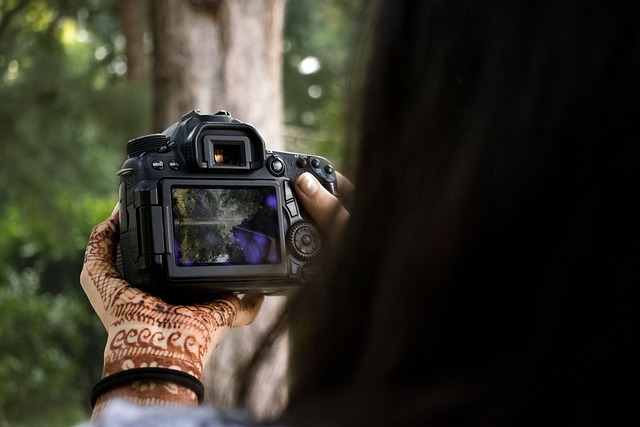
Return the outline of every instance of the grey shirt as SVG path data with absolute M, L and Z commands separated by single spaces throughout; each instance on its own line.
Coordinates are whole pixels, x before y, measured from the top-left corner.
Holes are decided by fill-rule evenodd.
M 198 427 L 260 427 L 245 411 L 222 411 L 210 406 L 173 408 L 154 406 L 138 406 L 122 400 L 111 401 L 103 410 L 100 419 L 92 422 L 85 422 L 76 427 Z

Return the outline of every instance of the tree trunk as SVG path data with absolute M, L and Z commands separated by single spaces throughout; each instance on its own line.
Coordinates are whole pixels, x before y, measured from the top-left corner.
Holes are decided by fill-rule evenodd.
M 281 50 L 285 0 L 163 0 L 150 3 L 154 45 L 153 85 L 154 89 L 154 130 L 160 131 L 194 108 L 210 114 L 224 108 L 240 120 L 255 126 L 264 138 L 268 148 L 283 149 L 282 77 Z M 206 402 L 219 407 L 234 407 L 240 405 L 235 399 L 238 383 L 237 379 L 243 375 L 239 368 L 256 350 L 258 336 L 268 328 L 281 311 L 283 297 L 266 297 L 260 314 L 252 326 L 233 330 L 216 350 L 204 378 L 207 393 Z M 250 391 L 247 408 L 260 418 L 269 418 L 279 413 L 286 402 L 285 372 L 286 368 L 286 342 L 282 340 L 258 374 L 259 384 Z
M 147 4 L 145 0 L 117 0 L 115 3 L 115 9 L 120 25 L 122 33 L 126 39 L 125 55 L 127 59 L 127 79 L 132 82 L 145 82 L 149 75 L 148 56 L 144 45 L 147 17 Z
M 155 128 L 162 129 L 174 122 L 185 113 L 193 109 L 200 109 L 206 113 L 214 113 L 221 109 L 227 110 L 235 117 L 256 127 L 263 136 L 269 148 L 283 148 L 282 125 L 281 50 L 285 0 L 164 0 L 152 3 L 151 11 L 153 26 L 154 52 L 154 96 Z

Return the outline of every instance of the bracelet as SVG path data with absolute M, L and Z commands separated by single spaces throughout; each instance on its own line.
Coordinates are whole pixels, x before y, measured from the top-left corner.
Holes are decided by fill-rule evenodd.
M 90 400 L 92 409 L 101 395 L 114 388 L 121 385 L 137 381 L 168 381 L 192 390 L 197 396 L 199 404 L 202 403 L 204 396 L 204 386 L 202 382 L 195 377 L 182 371 L 165 368 L 150 367 L 146 368 L 135 368 L 121 371 L 101 379 L 92 389 Z

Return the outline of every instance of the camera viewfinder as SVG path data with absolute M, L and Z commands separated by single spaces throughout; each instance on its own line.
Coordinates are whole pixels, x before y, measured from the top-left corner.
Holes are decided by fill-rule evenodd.
M 248 168 L 251 161 L 250 141 L 247 137 L 239 136 L 230 136 L 206 135 L 203 140 L 204 146 L 204 159 L 206 163 L 205 168 L 221 168 L 244 169 Z
M 240 151 L 240 147 L 236 145 L 223 144 L 222 143 L 218 144 L 214 144 L 213 151 L 214 149 L 214 161 L 216 164 L 241 165 L 242 163 Z

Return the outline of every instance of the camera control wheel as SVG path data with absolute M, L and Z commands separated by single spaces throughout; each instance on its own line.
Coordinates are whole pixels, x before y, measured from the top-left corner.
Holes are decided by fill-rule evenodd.
M 319 233 L 314 225 L 306 221 L 302 221 L 294 224 L 289 230 L 287 234 L 287 242 L 295 257 L 301 260 L 307 260 L 312 258 L 318 254 L 321 246 L 321 241 Z
M 145 136 L 139 137 L 131 140 L 126 143 L 126 150 L 128 157 L 136 156 L 144 152 L 165 152 L 168 148 L 169 138 L 163 134 L 153 134 Z

